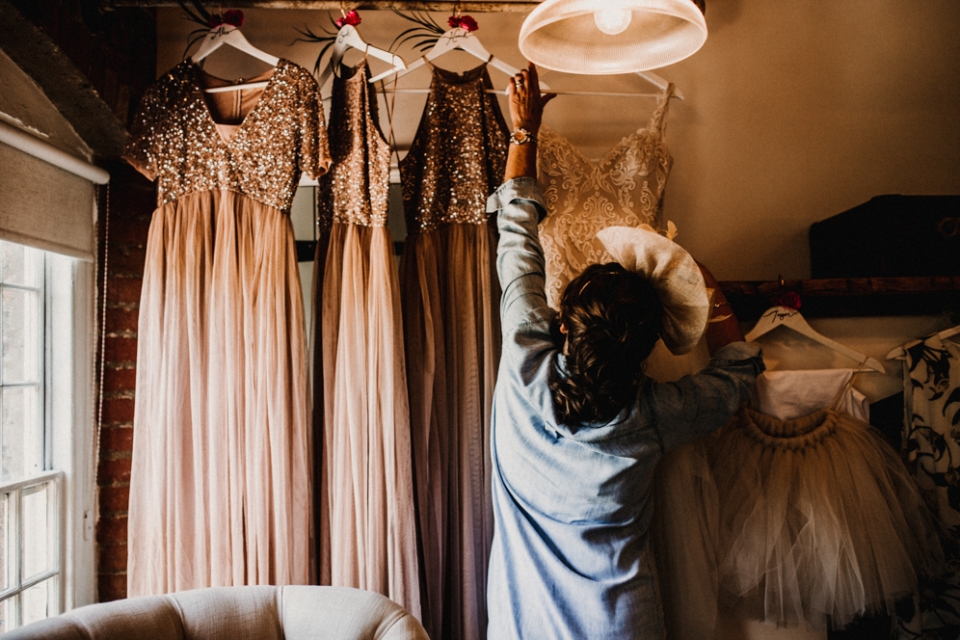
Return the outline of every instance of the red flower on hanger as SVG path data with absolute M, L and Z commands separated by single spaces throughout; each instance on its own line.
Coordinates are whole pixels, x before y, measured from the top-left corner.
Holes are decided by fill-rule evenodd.
M 449 26 L 452 28 L 461 28 L 469 32 L 478 30 L 479 26 L 475 19 L 468 15 L 464 15 L 462 16 L 451 16 L 448 21 Z
M 339 29 L 346 25 L 356 26 L 361 23 L 361 19 L 356 10 L 350 10 L 342 17 L 335 20 L 335 24 Z
M 799 310 L 802 304 L 800 297 L 796 292 L 789 291 L 782 294 L 779 299 L 779 305 L 792 310 Z
M 228 10 L 222 14 L 211 14 L 208 20 L 208 23 L 211 28 L 215 28 L 225 24 L 239 28 L 243 25 L 244 19 L 244 15 L 243 11 L 234 9 L 235 10 Z

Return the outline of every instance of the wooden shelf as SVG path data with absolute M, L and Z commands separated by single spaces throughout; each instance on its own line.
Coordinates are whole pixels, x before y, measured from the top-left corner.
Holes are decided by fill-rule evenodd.
M 934 277 L 895 277 L 797 280 L 775 281 L 724 281 L 719 284 L 740 320 L 756 320 L 786 292 L 793 291 L 799 295 L 802 302 L 801 311 L 805 317 L 828 317 L 937 315 L 943 313 L 960 313 L 960 276 L 938 276 Z

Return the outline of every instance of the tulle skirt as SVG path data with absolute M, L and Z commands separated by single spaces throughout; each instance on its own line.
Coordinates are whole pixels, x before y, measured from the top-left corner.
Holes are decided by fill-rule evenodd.
M 320 454 L 320 516 L 321 584 L 359 588 L 385 594 L 419 618 L 420 603 L 411 443 L 398 279 L 389 232 L 384 226 L 364 226 L 334 222 L 317 264 L 316 343 L 318 430 L 323 443 Z
M 258 584 L 307 584 L 312 582 L 313 552 L 310 410 L 305 327 L 293 232 L 288 214 L 229 190 L 192 193 L 155 210 L 150 227 L 140 308 L 135 412 L 128 531 L 128 596 L 151 595 L 204 587 Z
M 916 592 L 918 572 L 932 569 L 941 555 L 930 516 L 898 455 L 874 428 L 844 414 L 825 409 L 799 418 L 784 421 L 744 408 L 706 448 L 706 457 L 716 485 L 718 512 L 716 555 L 721 605 L 748 612 L 750 617 L 780 626 L 843 627 L 863 612 L 891 611 L 895 601 Z
M 424 625 L 432 638 L 482 639 L 486 634 L 486 577 L 493 532 L 491 487 L 490 416 L 501 342 L 498 308 L 500 291 L 495 269 L 496 238 L 490 225 L 446 224 L 434 230 L 408 236 L 401 266 L 405 348 L 409 386 L 415 486 L 425 588 L 421 595 Z

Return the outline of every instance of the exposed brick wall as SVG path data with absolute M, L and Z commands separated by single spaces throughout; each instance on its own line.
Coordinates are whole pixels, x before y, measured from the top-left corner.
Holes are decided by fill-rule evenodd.
M 101 215 L 100 233 L 101 267 L 106 263 L 107 269 L 102 395 L 102 418 L 99 449 L 98 478 L 99 515 L 97 524 L 99 601 L 109 601 L 126 597 L 127 519 L 133 434 L 134 399 L 136 375 L 137 332 L 140 296 L 144 267 L 145 247 L 151 212 L 155 206 L 155 187 L 130 168 L 119 163 L 111 168 L 109 225 Z M 103 274 L 101 269 L 99 280 L 102 295 Z M 104 309 L 102 297 L 97 308 Z M 109 237 L 104 244 L 105 231 Z

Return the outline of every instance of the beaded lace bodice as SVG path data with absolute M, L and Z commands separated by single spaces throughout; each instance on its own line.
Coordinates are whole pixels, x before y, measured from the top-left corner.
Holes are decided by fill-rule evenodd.
M 485 64 L 460 74 L 433 66 L 433 78 L 425 110 L 409 152 L 400 164 L 407 228 L 409 234 L 425 232 L 447 223 L 487 224 L 486 199 L 502 181 L 506 162 L 507 142 L 507 128 L 495 96 L 486 92 L 492 85 Z
M 241 193 L 284 212 L 289 212 L 301 172 L 316 178 L 325 172 L 330 162 L 323 111 L 316 82 L 308 71 L 286 60 L 279 61 L 259 99 L 227 138 L 222 134 L 204 97 L 200 69 L 186 59 L 161 77 L 145 94 L 134 122 L 124 155 L 138 170 L 158 182 L 158 206 L 173 202 L 192 193 L 219 190 Z
M 546 126 L 540 128 L 538 156 L 539 182 L 547 204 L 548 213 L 538 229 L 546 263 L 546 291 L 548 303 L 555 308 L 559 307 L 560 296 L 567 283 L 591 264 L 609 262 L 613 259 L 596 237 L 597 232 L 609 226 L 638 226 L 646 224 L 658 229 L 662 224 L 662 196 L 673 160 L 664 141 L 665 116 L 673 86 L 669 84 L 647 126 L 624 138 L 598 162 L 591 161 L 567 140 Z
M 321 229 L 328 229 L 334 221 L 346 224 L 376 227 L 385 225 L 387 220 L 390 148 L 378 128 L 379 120 L 375 90 L 369 83 L 370 72 L 367 63 L 363 61 L 354 68 L 341 66 L 341 73 L 334 78 L 329 126 L 330 145 L 333 164 L 330 171 L 321 178 L 318 202 L 318 222 Z

